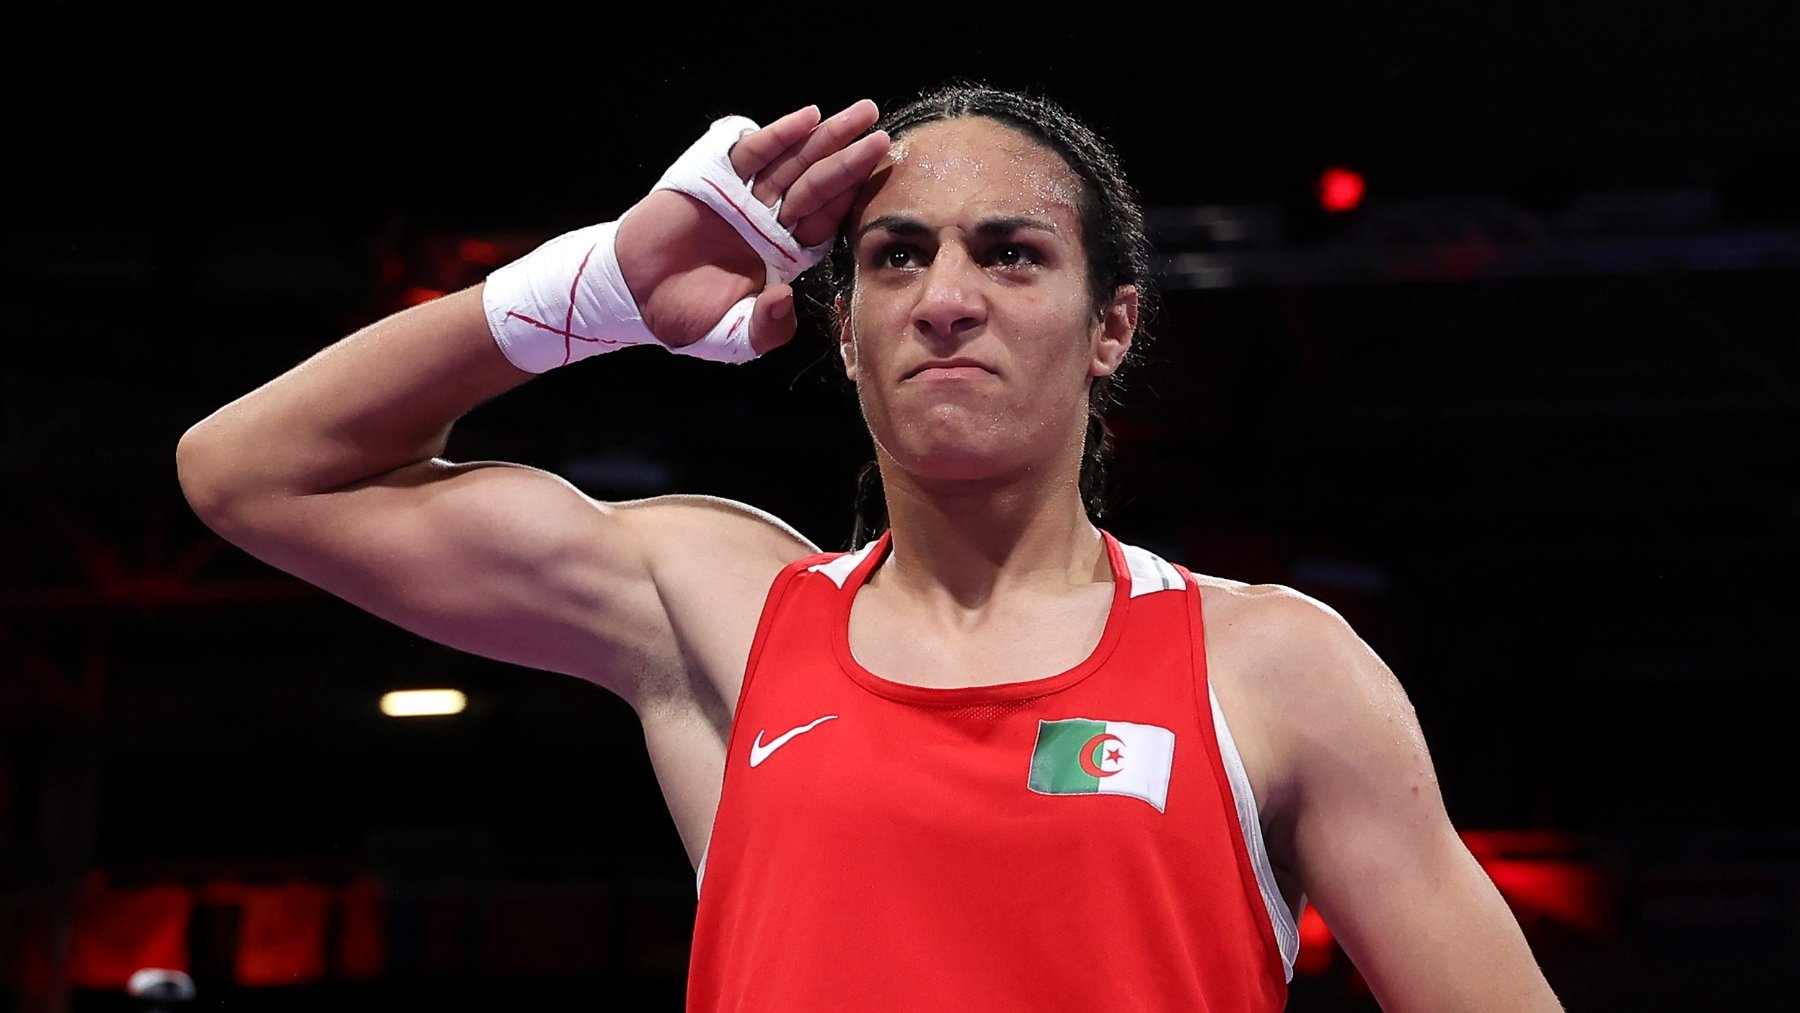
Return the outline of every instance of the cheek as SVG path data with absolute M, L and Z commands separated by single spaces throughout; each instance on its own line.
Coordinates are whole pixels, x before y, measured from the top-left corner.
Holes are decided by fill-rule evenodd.
M 1000 323 L 999 333 L 1003 334 L 1016 355 L 1025 357 L 1047 368 L 1054 368 L 1057 363 L 1080 361 L 1085 371 L 1097 324 L 1085 293 L 1047 292 L 1019 301 L 1009 308 L 996 313 Z
M 851 320 L 873 325 L 889 324 L 896 315 L 904 315 L 907 311 L 907 304 L 892 291 L 883 291 L 880 287 L 858 286 L 853 292 L 849 302 L 851 309 Z

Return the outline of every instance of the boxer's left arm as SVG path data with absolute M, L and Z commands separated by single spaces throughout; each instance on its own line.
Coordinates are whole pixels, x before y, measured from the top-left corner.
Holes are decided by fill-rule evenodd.
M 1261 688 L 1281 701 L 1273 742 L 1284 812 L 1272 813 L 1276 846 L 1382 1006 L 1388 1013 L 1442 1013 L 1446 1011 L 1525 1011 L 1545 1013 L 1562 1010 L 1505 900 L 1463 843 L 1445 810 L 1432 760 L 1410 701 L 1391 671 L 1334 611 L 1292 592 L 1265 600 L 1259 621 L 1275 633 Z

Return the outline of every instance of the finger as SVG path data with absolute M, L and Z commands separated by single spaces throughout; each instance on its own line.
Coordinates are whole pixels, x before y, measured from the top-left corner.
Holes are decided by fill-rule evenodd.
M 755 192 L 764 203 L 772 205 L 814 163 L 848 146 L 878 121 L 879 110 L 873 101 L 864 98 L 817 125 L 799 145 L 777 155 L 757 176 Z
M 783 116 L 767 126 L 745 136 L 733 145 L 729 153 L 731 163 L 741 178 L 748 180 L 764 169 L 770 161 L 805 139 L 819 122 L 820 110 L 816 105 L 810 105 Z
M 787 191 L 779 218 L 782 224 L 791 227 L 792 223 L 814 213 L 845 192 L 855 192 L 867 181 L 874 168 L 887 153 L 891 142 L 885 131 L 876 131 L 809 167 Z
M 779 218 L 783 225 L 789 227 L 802 245 L 811 246 L 824 241 L 833 235 L 863 186 L 889 149 L 890 139 L 884 131 L 878 131 L 861 139 L 842 151 L 812 166 L 788 191 Z
M 787 284 L 774 284 L 759 294 L 752 308 L 749 338 L 753 349 L 759 356 L 790 342 L 796 331 L 793 289 Z

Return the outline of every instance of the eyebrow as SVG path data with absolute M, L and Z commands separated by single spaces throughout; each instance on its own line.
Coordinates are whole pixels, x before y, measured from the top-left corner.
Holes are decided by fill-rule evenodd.
M 1022 230 L 1032 230 L 1045 232 L 1055 235 L 1059 231 L 1054 222 L 1027 216 L 999 216 L 981 220 L 975 227 L 976 233 L 987 238 L 1003 237 Z M 870 232 L 879 229 L 901 236 L 907 237 L 929 235 L 933 230 L 918 219 L 900 215 L 882 215 L 865 224 L 857 233 L 857 241 Z

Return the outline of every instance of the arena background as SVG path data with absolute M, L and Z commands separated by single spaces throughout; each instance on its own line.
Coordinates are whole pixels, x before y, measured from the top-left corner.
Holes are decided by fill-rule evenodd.
M 679 1009 L 694 884 L 625 706 L 591 685 L 462 656 L 391 628 L 224 545 L 191 515 L 175 483 L 174 444 L 189 424 L 364 322 L 464 284 L 553 233 L 619 214 L 714 115 L 737 111 L 765 120 L 802 103 L 893 102 L 950 76 L 1042 91 L 1111 137 L 1152 212 L 1166 302 L 1120 413 L 1110 530 L 1205 572 L 1296 586 L 1344 612 L 1396 670 L 1415 701 L 1454 818 L 1507 896 L 1569 1010 L 1751 1010 L 1786 1005 L 1800 984 L 1800 833 L 1788 749 L 1800 535 L 1800 89 L 1795 8 L 1772 0 L 1712 6 L 1539 1 L 1487 4 L 1203 5 L 1198 13 L 895 10 L 745 15 L 743 32 L 662 27 L 532 9 L 370 14 L 355 22 L 304 12 L 115 15 L 51 4 L 16 22 L 8 69 L 7 340 L 0 370 L 0 1011 L 126 1010 L 125 978 L 143 965 L 188 970 L 202 1009 L 520 1008 Z M 789 347 L 740 369 L 632 351 L 549 376 L 472 413 L 455 432 L 451 455 L 537 463 L 608 499 L 686 490 L 740 498 L 778 513 L 826 548 L 844 547 L 866 436 L 822 332 L 810 327 Z M 1375 1008 L 1323 923 L 1309 916 L 1294 1011 Z M 376 711 L 382 692 L 429 685 L 463 689 L 470 707 L 456 717 L 393 720 Z M 1367 196 L 1348 213 L 1320 209 L 1316 181 L 1333 165 L 1360 173 Z

